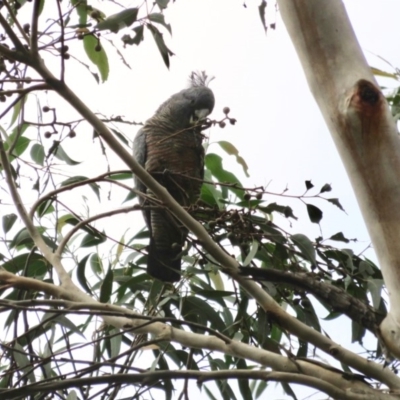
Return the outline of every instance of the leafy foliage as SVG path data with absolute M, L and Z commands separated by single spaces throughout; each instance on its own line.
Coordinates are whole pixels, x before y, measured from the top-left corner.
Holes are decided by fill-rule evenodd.
M 164 338 L 131 332 L 97 324 L 97 315 L 102 313 L 88 300 L 84 305 L 56 299 L 54 284 L 63 279 L 58 270 L 36 246 L 42 239 L 52 253 L 58 254 L 81 291 L 102 303 L 119 305 L 143 314 L 142 327 L 160 321 L 196 334 L 214 336 L 227 343 L 232 340 L 288 357 L 313 358 L 313 345 L 289 333 L 272 314 L 265 311 L 248 292 L 226 277 L 225 270 L 194 235 L 190 236 L 184 257 L 185 267 L 181 282 L 173 287 L 151 279 L 145 272 L 147 254 L 143 239 L 149 238 L 144 227 L 134 233 L 113 228 L 105 219 L 116 220 L 123 213 L 129 218 L 141 208 L 133 204 L 132 173 L 109 165 L 101 138 L 95 134 L 93 141 L 99 148 L 96 169 L 103 169 L 98 176 L 86 175 L 81 168 L 80 140 L 87 128 L 86 120 L 79 116 L 67 119 L 59 108 L 45 105 L 46 97 L 39 91 L 51 89 L 22 46 L 13 59 L 6 49 L 22 40 L 31 27 L 19 30 L 25 11 L 39 18 L 40 10 L 34 11 L 29 3 L 6 1 L 9 23 L 3 16 L 0 22 L 5 32 L 0 53 L 2 88 L 6 109 L 1 116 L 9 120 L 9 126 L 1 129 L 2 157 L 3 193 L 9 193 L 8 204 L 13 203 L 2 217 L 1 271 L 9 274 L 1 277 L 0 299 L 3 309 L 1 322 L 8 336 L 2 338 L 3 357 L 0 374 L 0 391 L 2 398 L 22 398 L 35 393 L 35 398 L 58 395 L 64 398 L 122 398 L 125 387 L 137 398 L 162 395 L 171 399 L 182 371 L 248 371 L 265 368 L 253 360 L 179 344 Z M 303 233 L 290 233 L 283 227 L 297 218 L 286 200 L 296 197 L 300 208 L 305 206 L 311 223 L 323 224 L 322 206 L 330 213 L 336 207 L 343 209 L 338 199 L 323 197 L 333 189 L 326 183 L 318 190 L 307 180 L 305 194 L 273 193 L 262 187 L 246 188 L 236 174 L 224 167 L 224 157 L 208 151 L 205 161 L 205 177 L 200 201 L 188 210 L 207 230 L 213 241 L 243 265 L 242 273 L 262 282 L 263 288 L 275 301 L 291 310 L 302 323 L 323 334 L 321 318 L 316 311 L 317 301 L 329 313 L 325 320 L 347 315 L 353 323 L 353 340 L 362 343 L 367 329 L 373 333 L 387 311 L 382 296 L 382 275 L 374 263 L 349 249 L 337 248 L 336 242 L 351 243 L 341 231 L 329 237 L 310 238 Z M 56 22 L 57 30 L 31 32 L 42 53 L 56 49 L 63 71 L 75 49 L 82 46 L 89 60 L 97 69 L 103 83 L 110 75 L 107 40 L 121 32 L 123 45 L 143 44 L 145 28 L 150 31 L 167 68 L 173 53 L 165 43 L 161 29 L 172 32 L 163 12 L 170 2 L 157 0 L 148 14 L 144 7 L 127 9 L 108 15 L 92 7 L 88 1 L 71 0 L 70 5 L 57 0 L 59 10 L 46 23 Z M 219 398 L 228 399 L 261 397 L 268 386 L 267 380 L 238 379 L 236 392 L 227 379 L 215 377 Z M 111 117 L 103 118 L 121 144 L 130 152 L 130 134 L 125 120 Z M 232 142 L 220 141 L 218 146 L 229 155 L 233 155 L 241 171 L 248 177 L 248 165 Z M 24 222 L 21 207 L 12 192 L 12 186 L 19 190 L 29 213 L 33 228 Z M 222 120 L 208 122 L 223 129 L 227 120 L 232 127 L 236 121 L 225 108 Z M 38 106 L 35 120 L 27 120 L 27 110 L 34 108 L 28 97 L 35 91 Z M 218 398 L 214 387 L 197 379 L 209 398 Z M 297 398 L 289 383 L 283 381 L 282 386 L 289 396 Z M 148 374 L 175 372 L 164 380 Z M 261 2 L 260 15 L 266 28 L 264 14 L 266 2 Z M 380 357 L 380 349 L 370 352 L 371 359 Z M 84 74 L 87 67 L 86 60 L 79 60 Z M 33 78 L 39 81 L 36 87 L 28 86 Z M 10 276 L 27 279 L 14 283 Z M 58 85 L 65 85 L 62 72 Z M 107 375 L 116 381 L 100 380 Z M 47 8 L 45 1 L 34 4 Z M 133 29 L 135 37 L 131 38 L 128 30 Z M 144 378 L 134 380 L 133 373 Z M 117 380 L 124 375 L 131 380 Z M 53 118 L 46 123 L 45 114 Z M 352 371 L 344 364 L 344 372 Z

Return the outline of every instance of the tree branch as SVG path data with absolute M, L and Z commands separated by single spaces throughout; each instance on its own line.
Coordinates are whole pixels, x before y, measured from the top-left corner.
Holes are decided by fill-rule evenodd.
M 352 379 L 348 376 L 344 377 L 343 373 L 328 366 L 324 367 L 322 363 L 318 364 L 294 358 L 290 358 L 231 339 L 222 338 L 212 335 L 206 335 L 190 332 L 159 322 L 159 319 L 150 319 L 128 309 L 113 305 L 97 303 L 86 295 L 78 296 L 72 292 L 48 283 L 40 282 L 42 291 L 73 301 L 69 302 L 53 301 L 49 303 L 45 301 L 36 301 L 37 304 L 52 304 L 68 307 L 68 312 L 75 312 L 82 309 L 96 311 L 102 316 L 103 320 L 112 325 L 123 330 L 128 334 L 153 334 L 155 338 L 178 343 L 185 347 L 218 351 L 232 356 L 246 359 L 278 371 L 302 374 L 315 377 L 335 386 L 348 390 L 355 390 L 376 395 L 376 391 L 359 379 Z M 35 279 L 14 276 L 7 272 L 0 271 L 0 280 L 10 285 L 28 290 L 38 287 Z M 380 381 L 388 380 L 392 375 L 397 378 L 389 369 L 380 369 L 381 374 Z M 76 302 L 77 297 L 83 298 L 87 297 L 89 301 Z
M 115 181 L 111 179 L 103 179 L 108 176 L 128 172 L 125 170 L 118 170 L 116 171 L 112 171 L 101 174 L 96 177 L 87 179 L 82 181 L 75 182 L 65 186 L 60 187 L 47 193 L 42 197 L 35 201 L 31 208 L 29 212 L 29 218 L 32 219 L 36 210 L 40 204 L 50 199 L 55 197 L 59 194 L 73 189 L 80 186 L 89 185 L 92 183 L 95 183 L 99 181 L 104 181 L 115 184 L 120 185 L 120 182 Z M 136 191 L 130 187 L 129 190 Z
M 327 303 L 331 305 L 333 311 L 341 312 L 353 320 L 366 328 L 376 335 L 378 335 L 378 327 L 385 316 L 378 313 L 371 307 L 355 297 L 349 294 L 344 290 L 331 284 L 325 283 L 317 279 L 316 275 L 312 273 L 292 272 L 284 271 L 268 268 L 240 267 L 243 275 L 252 277 L 256 280 L 266 280 L 266 281 L 286 284 L 294 287 L 306 290 L 318 298 L 323 300 Z
M 40 84 L 29 87 L 12 91 L 8 91 L 6 92 L 19 93 L 21 94 L 15 99 L 12 102 L 0 115 L 0 119 L 2 119 L 10 110 L 12 108 L 20 101 L 30 92 L 37 90 L 50 90 L 49 86 L 45 84 Z M 1 54 L 1 50 L 0 48 L 0 52 Z
M 225 272 L 234 279 L 268 312 L 272 313 L 276 321 L 283 327 L 303 340 L 311 343 L 318 348 L 339 360 L 365 374 L 381 381 L 392 387 L 400 387 L 400 378 L 388 370 L 383 370 L 379 364 L 369 361 L 342 347 L 327 337 L 314 330 L 286 312 L 277 302 L 255 283 L 239 275 L 239 265 L 237 261 L 221 249 L 219 245 L 214 242 L 202 225 L 188 214 L 173 198 L 164 187 L 158 184 L 152 176 L 139 165 L 114 136 L 107 127 L 65 83 L 56 79 L 54 75 L 49 71 L 41 59 L 35 59 L 32 66 L 58 94 L 68 102 L 76 111 L 82 115 L 109 146 L 132 171 L 171 211 L 187 228 L 197 236 L 203 246 L 217 262 L 221 264 Z
M 160 381 L 176 379 L 195 379 L 200 384 L 207 381 L 231 379 L 250 379 L 291 383 L 295 383 L 314 388 L 325 393 L 335 399 L 348 400 L 394 400 L 398 398 L 396 395 L 393 396 L 377 390 L 372 394 L 347 390 L 343 390 L 312 376 L 306 376 L 296 373 L 240 370 L 218 371 L 206 372 L 194 370 L 188 370 L 186 371 L 155 371 L 130 374 L 112 374 L 95 377 L 73 379 L 69 379 L 48 383 L 38 383 L 24 386 L 23 388 L 13 389 L 0 389 L 3 399 L 10 399 L 27 395 L 29 393 L 35 393 L 40 391 L 51 392 L 74 387 L 101 385 L 142 383 L 140 384 L 148 385 Z
M 55 267 L 60 280 L 63 282 L 63 280 L 72 282 L 68 274 L 65 270 L 60 261 L 59 257 L 55 257 L 47 245 L 29 217 L 17 190 L 12 174 L 10 165 L 4 147 L 3 139 L 0 139 L 0 160 L 6 176 L 7 185 L 8 185 L 12 199 L 21 218 L 31 237 L 35 244 L 49 262 L 51 264 Z
M 12 9 L 8 3 L 8 0 L 3 0 L 3 3 L 7 9 L 8 12 L 11 20 L 15 23 L 18 29 L 25 40 L 28 45 L 30 42 L 30 41 L 26 33 L 22 27 L 21 26 Z M 12 40 L 15 46 L 17 47 L 16 42 L 14 42 L 16 35 L 14 35 L 13 38 L 10 37 Z
M 31 24 L 31 35 L 30 39 L 31 51 L 34 57 L 38 55 L 38 28 L 39 12 L 41 0 L 34 0 L 34 4 L 33 9 Z
M 61 257 L 63 251 L 68 242 L 72 238 L 73 234 L 83 227 L 91 222 L 104 218 L 123 213 L 128 213 L 137 210 L 136 204 L 135 206 L 126 207 L 115 210 L 111 210 L 103 213 L 98 214 L 81 221 L 77 224 L 66 234 L 57 248 L 55 252 L 55 256 Z

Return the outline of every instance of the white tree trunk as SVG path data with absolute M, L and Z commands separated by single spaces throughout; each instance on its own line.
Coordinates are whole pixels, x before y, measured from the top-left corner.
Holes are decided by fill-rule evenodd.
M 356 38 L 342 1 L 336 0 L 323 1 L 319 0 L 278 0 L 281 14 L 301 62 L 311 90 L 319 106 L 334 140 L 351 182 L 378 259 L 390 297 L 390 312 L 381 325 L 382 337 L 387 347 L 396 357 L 400 358 L 400 142 L 396 126 L 386 101 L 377 85 Z

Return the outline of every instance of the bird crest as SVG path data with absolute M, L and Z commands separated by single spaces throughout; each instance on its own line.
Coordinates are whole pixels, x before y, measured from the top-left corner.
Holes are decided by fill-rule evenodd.
M 215 77 L 209 77 L 205 71 L 194 71 L 190 74 L 189 79 L 189 85 L 192 87 L 200 87 L 202 86 L 207 88 L 210 83 Z

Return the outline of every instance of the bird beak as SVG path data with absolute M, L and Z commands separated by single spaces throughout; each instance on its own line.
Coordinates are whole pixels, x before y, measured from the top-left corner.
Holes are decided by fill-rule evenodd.
M 196 122 L 204 119 L 210 114 L 210 110 L 208 109 L 199 109 L 194 111 L 194 115 L 192 115 L 190 123 L 191 122 L 192 124 Z

